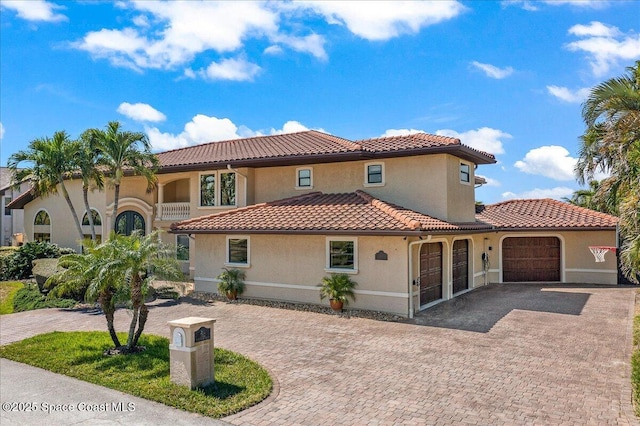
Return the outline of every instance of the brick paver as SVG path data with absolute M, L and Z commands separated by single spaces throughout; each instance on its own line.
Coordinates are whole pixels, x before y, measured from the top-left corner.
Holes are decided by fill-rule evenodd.
M 413 424 L 578 424 L 583 425 L 638 424 L 631 410 L 630 368 L 631 333 L 635 288 L 584 286 L 493 285 L 466 294 L 422 314 L 413 322 L 394 323 L 228 303 L 159 303 L 152 307 L 146 331 L 168 337 L 166 321 L 187 316 L 216 317 L 215 340 L 217 345 L 242 353 L 258 361 L 271 371 L 279 386 L 275 395 L 259 405 L 224 419 L 235 424 L 266 425 L 280 424 L 293 425 L 335 424 L 364 425 Z M 104 329 L 104 320 L 101 314 L 50 310 L 3 315 L 0 322 L 0 343 L 4 344 L 47 331 Z M 125 310 L 117 313 L 117 326 L 124 331 L 129 318 Z

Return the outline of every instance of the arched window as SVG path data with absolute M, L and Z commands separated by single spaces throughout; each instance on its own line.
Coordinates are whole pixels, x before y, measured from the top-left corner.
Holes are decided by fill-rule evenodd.
M 100 214 L 94 209 L 91 209 L 93 220 L 94 225 L 97 226 L 102 226 Z M 88 215 L 85 211 L 85 213 L 82 220 L 82 225 L 84 226 L 88 226 L 90 225 Z
M 138 213 L 134 211 L 129 210 L 121 213 L 116 217 L 115 226 L 115 230 L 118 234 L 125 235 L 130 235 L 133 231 L 140 230 L 143 236 L 145 233 L 145 222 L 143 217 Z
M 33 241 L 42 241 L 51 242 L 51 220 L 49 214 L 44 210 L 39 210 L 36 214 L 34 218 L 34 226 Z

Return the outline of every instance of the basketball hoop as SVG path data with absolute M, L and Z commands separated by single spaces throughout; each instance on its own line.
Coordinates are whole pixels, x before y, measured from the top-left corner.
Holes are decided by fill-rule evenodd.
M 596 263 L 597 262 L 605 262 L 605 255 L 608 251 L 612 251 L 615 253 L 617 249 L 615 248 L 617 247 L 605 246 L 589 246 L 590 251 L 591 251 L 595 258 Z

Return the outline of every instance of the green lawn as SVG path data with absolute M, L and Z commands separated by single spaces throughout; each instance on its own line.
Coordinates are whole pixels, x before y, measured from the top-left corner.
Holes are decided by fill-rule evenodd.
M 15 281 L 5 281 L 0 283 L 0 314 L 9 314 L 14 312 L 14 298 L 19 289 L 20 289 L 24 286 L 23 283 Z
M 146 346 L 146 351 L 133 355 L 104 356 L 102 352 L 114 345 L 107 332 L 52 332 L 0 347 L 0 357 L 24 363 L 154 401 L 187 411 L 218 418 L 240 411 L 261 401 L 269 395 L 272 389 L 272 381 L 267 371 L 256 363 L 239 354 L 215 347 L 215 385 L 193 391 L 187 387 L 174 384 L 170 380 L 168 339 L 156 336 L 142 335 L 139 345 Z M 119 338 L 126 340 L 126 334 Z

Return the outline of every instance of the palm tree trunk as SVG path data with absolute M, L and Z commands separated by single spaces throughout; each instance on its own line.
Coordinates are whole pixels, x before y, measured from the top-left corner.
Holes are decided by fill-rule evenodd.
M 140 308 L 140 311 L 138 329 L 134 337 L 133 343 L 133 347 L 136 347 L 138 345 L 138 341 L 143 331 L 148 317 L 148 313 L 149 311 L 145 303 L 144 305 L 144 302 Z
M 112 217 L 113 217 L 113 230 L 116 231 L 116 222 L 118 207 L 120 189 L 120 185 L 121 184 L 117 183 L 114 186 L 115 189 L 114 194 L 114 205 Z
M 92 242 L 96 242 L 96 237 L 95 228 L 93 220 L 93 215 L 89 205 L 88 198 L 88 186 L 84 185 L 83 186 L 83 197 L 85 208 L 87 215 L 91 231 Z
M 134 338 L 139 315 L 140 309 L 139 307 L 134 307 L 133 310 L 132 318 L 130 324 L 128 336 L 127 341 L 127 349 L 130 351 L 134 346 Z
M 65 199 L 70 209 L 79 234 L 80 240 L 82 240 L 84 235 L 83 236 L 82 228 L 75 209 L 69 195 L 65 185 L 64 184 L 64 180 L 62 176 L 60 176 L 59 181 Z
M 114 314 L 115 310 L 109 308 L 103 305 L 102 307 L 107 323 L 108 331 L 116 348 L 120 347 L 121 345 L 115 330 L 114 323 Z

